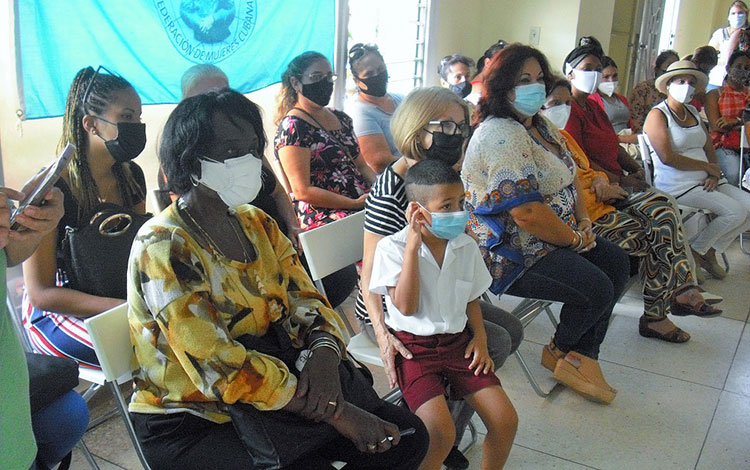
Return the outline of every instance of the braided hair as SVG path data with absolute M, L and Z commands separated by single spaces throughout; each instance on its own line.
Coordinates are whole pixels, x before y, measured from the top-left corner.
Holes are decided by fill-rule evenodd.
M 83 217 L 91 214 L 94 208 L 99 202 L 100 194 L 92 174 L 88 159 L 88 134 L 82 123 L 84 115 L 103 116 L 111 104 L 116 92 L 133 87 L 123 78 L 113 74 L 99 74 L 91 67 L 85 67 L 76 74 L 68 94 L 63 119 L 63 131 L 56 150 L 60 153 L 68 142 L 73 143 L 76 147 L 68 169 L 71 191 L 78 203 L 77 219 L 81 221 Z M 146 196 L 134 177 L 128 164 L 116 163 L 112 169 L 117 181 L 124 205 L 130 209 L 136 204 L 132 195 Z

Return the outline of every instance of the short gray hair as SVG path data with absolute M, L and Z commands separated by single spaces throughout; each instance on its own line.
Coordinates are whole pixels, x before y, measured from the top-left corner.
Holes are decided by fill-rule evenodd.
M 222 78 L 228 82 L 228 77 L 220 68 L 212 64 L 196 64 L 185 71 L 181 79 L 182 100 L 193 87 L 199 80 L 206 78 Z

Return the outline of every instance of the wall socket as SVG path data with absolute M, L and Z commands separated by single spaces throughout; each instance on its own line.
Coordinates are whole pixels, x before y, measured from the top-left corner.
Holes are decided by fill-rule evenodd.
M 532 45 L 539 45 L 540 39 L 540 32 L 541 28 L 538 26 L 532 26 L 531 28 L 530 26 L 529 39 L 529 43 Z

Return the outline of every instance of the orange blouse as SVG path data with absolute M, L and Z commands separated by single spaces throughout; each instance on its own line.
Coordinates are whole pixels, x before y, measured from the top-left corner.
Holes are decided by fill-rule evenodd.
M 573 137 L 567 132 L 561 129 L 560 131 L 564 139 L 573 159 L 576 163 L 577 173 L 583 193 L 579 195 L 585 206 L 592 221 L 595 221 L 610 212 L 615 211 L 614 207 L 597 200 L 596 195 L 593 189 L 593 181 L 599 175 L 609 182 L 607 175 L 603 172 L 597 171 L 592 168 L 586 154 Z

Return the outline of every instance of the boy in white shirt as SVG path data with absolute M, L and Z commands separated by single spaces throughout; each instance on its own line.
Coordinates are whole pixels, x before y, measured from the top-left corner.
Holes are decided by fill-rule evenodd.
M 483 446 L 482 469 L 501 469 L 509 454 L 516 431 L 518 419 L 514 408 L 494 374 L 494 364 L 490 358 L 478 298 L 490 286 L 491 278 L 475 241 L 464 233 L 468 215 L 464 210 L 464 189 L 459 174 L 439 160 L 424 160 L 409 168 L 405 178 L 406 193 L 410 201 L 406 215 L 409 225 L 399 232 L 379 241 L 375 253 L 369 291 L 386 295 L 385 323 L 414 355 L 410 360 L 401 358 L 396 364 L 399 385 L 409 407 L 424 421 L 430 436 L 430 447 L 420 470 L 438 470 L 454 444 L 455 430 L 446 402 L 446 392 L 454 399 L 465 398 L 482 419 L 488 431 Z

